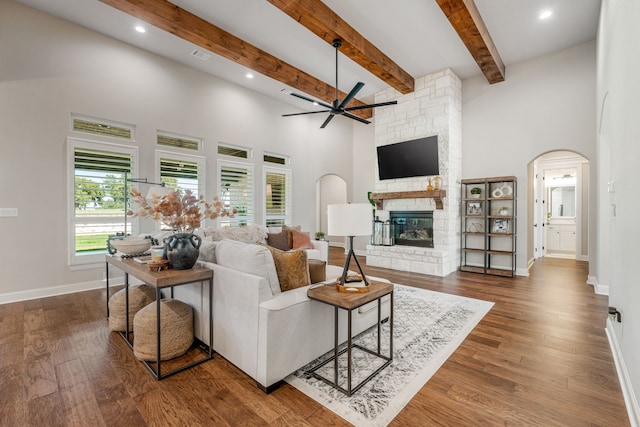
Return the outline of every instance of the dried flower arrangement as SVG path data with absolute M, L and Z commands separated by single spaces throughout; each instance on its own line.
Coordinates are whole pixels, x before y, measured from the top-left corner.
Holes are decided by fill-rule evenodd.
M 160 220 L 165 225 L 178 232 L 192 232 L 199 228 L 203 219 L 215 219 L 219 217 L 233 217 L 237 212 L 237 208 L 225 208 L 223 202 L 219 200 L 218 196 L 213 196 L 213 203 L 207 203 L 202 195 L 196 196 L 189 190 L 184 191 L 174 190 L 163 196 L 154 195 L 152 199 L 148 201 L 135 187 L 130 193 L 133 201 L 139 205 L 139 209 L 135 211 L 128 210 L 127 215 L 144 218 L 150 217 L 156 221 Z

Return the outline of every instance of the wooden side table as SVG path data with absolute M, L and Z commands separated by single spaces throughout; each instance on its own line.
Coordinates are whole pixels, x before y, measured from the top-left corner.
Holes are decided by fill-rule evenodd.
M 147 264 L 140 264 L 129 258 L 122 258 L 116 255 L 106 255 L 106 280 L 107 312 L 108 316 L 109 284 L 109 265 L 116 267 L 125 272 L 125 311 L 126 326 L 124 332 L 119 332 L 132 350 L 133 345 L 129 337 L 129 274 L 156 289 L 156 311 L 157 353 L 156 368 L 155 371 L 148 361 L 142 361 L 156 379 L 159 380 L 209 360 L 213 358 L 213 271 L 203 267 L 194 267 L 188 270 L 175 270 L 171 269 L 152 272 Z M 209 345 L 205 357 L 165 373 L 161 373 L 161 326 L 160 303 L 162 298 L 161 291 L 166 288 L 171 289 L 171 297 L 173 297 L 173 287 L 207 280 L 209 284 Z
M 369 292 L 357 293 L 340 292 L 336 289 L 335 284 L 319 286 L 308 290 L 308 298 L 334 306 L 334 353 L 332 357 L 309 370 L 309 374 L 350 396 L 363 386 L 391 363 L 393 359 L 393 296 L 394 284 L 370 280 Z M 377 300 L 378 319 L 377 324 L 377 347 L 375 351 L 352 342 L 352 311 L 374 300 Z M 357 348 L 385 360 L 384 364 L 355 386 L 352 386 L 352 348 Z M 389 356 L 381 354 L 381 315 L 382 297 L 390 294 L 389 331 Z M 347 327 L 348 331 L 346 348 L 339 352 L 338 313 L 339 308 L 347 311 Z M 338 383 L 338 357 L 347 351 L 347 388 L 341 387 Z M 330 362 L 334 360 L 334 377 L 333 381 L 319 375 L 316 371 Z

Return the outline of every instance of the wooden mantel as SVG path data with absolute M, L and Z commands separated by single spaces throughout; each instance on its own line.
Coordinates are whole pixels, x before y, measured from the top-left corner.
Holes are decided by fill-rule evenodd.
M 372 193 L 370 197 L 376 204 L 376 209 L 382 210 L 384 200 L 399 199 L 406 199 L 429 198 L 434 199 L 436 205 L 436 209 L 443 209 L 443 204 L 442 199 L 446 198 L 446 190 L 424 190 L 422 191 L 412 191 L 394 192 L 376 193 Z

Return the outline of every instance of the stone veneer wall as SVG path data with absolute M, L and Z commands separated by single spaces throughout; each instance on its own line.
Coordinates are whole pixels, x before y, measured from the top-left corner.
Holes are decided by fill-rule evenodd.
M 436 210 L 433 199 L 408 199 L 386 200 L 382 211 L 376 212 L 385 221 L 388 217 L 388 211 L 417 210 L 434 210 L 434 248 L 425 248 L 405 246 L 367 246 L 367 265 L 441 276 L 445 276 L 458 269 L 460 246 L 460 187 L 462 156 L 462 116 L 461 81 L 450 69 L 441 71 L 415 79 L 415 91 L 404 96 L 392 88 L 376 94 L 375 102 L 397 100 L 399 104 L 377 110 L 375 117 L 375 147 L 438 134 L 439 168 L 443 188 L 447 193 L 442 210 Z M 427 186 L 427 177 L 397 179 L 379 181 L 377 167 L 375 173 L 375 192 L 388 192 L 425 190 Z

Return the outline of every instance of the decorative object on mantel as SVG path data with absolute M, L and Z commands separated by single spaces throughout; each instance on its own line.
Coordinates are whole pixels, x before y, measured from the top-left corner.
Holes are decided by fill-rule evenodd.
M 443 209 L 443 200 L 446 196 L 446 190 L 433 190 L 431 191 L 425 190 L 423 191 L 410 191 L 396 192 L 372 193 L 370 197 L 376 204 L 377 209 L 382 210 L 384 200 L 399 199 L 406 199 L 429 198 L 433 199 L 437 209 Z
M 155 220 L 159 220 L 173 230 L 176 233 L 165 240 L 168 258 L 173 268 L 183 270 L 192 268 L 198 258 L 201 241 L 200 237 L 194 235 L 193 231 L 200 227 L 203 219 L 215 219 L 221 217 L 233 217 L 237 212 L 237 208 L 226 208 L 216 195 L 213 199 L 213 203 L 206 202 L 203 195 L 197 197 L 189 190 L 182 192 L 178 190 L 171 191 L 167 194 L 160 196 L 153 194 L 148 201 L 137 189 L 133 188 L 131 192 L 132 200 L 140 206 L 137 211 L 128 211 L 127 214 L 134 217 L 138 216 L 143 218 L 150 217 Z
M 429 191 L 433 191 L 434 189 L 434 187 L 432 183 L 432 178 L 430 177 L 428 177 L 427 182 L 427 190 Z
M 440 176 L 436 176 L 432 178 L 433 191 L 434 190 L 440 190 L 442 186 L 442 179 Z

